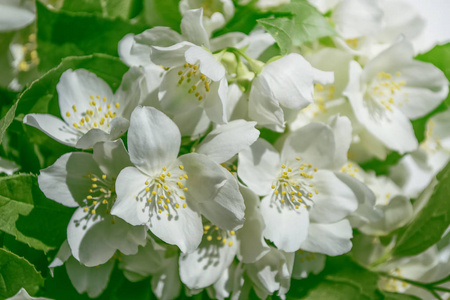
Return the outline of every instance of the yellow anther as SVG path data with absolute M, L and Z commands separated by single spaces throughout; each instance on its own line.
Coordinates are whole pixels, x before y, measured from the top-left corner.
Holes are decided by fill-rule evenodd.
M 148 188 L 147 186 L 145 189 L 146 192 L 149 192 L 150 190 L 149 186 Z
M 89 122 L 89 117 L 87 115 L 85 118 L 86 123 L 87 122 Z
M 209 225 L 205 225 L 204 228 L 204 230 L 209 230 L 210 228 L 210 226 Z
M 281 167 L 281 168 L 285 169 L 283 168 L 286 168 L 286 165 L 282 164 Z
M 164 165 L 162 168 L 163 171 L 166 171 L 167 169 Z
M 274 189 L 275 189 L 275 185 L 272 185 L 271 188 Z
M 98 203 L 98 202 L 94 200 L 92 204 L 95 205 Z
M 288 168 L 288 172 L 292 172 L 292 169 L 290 168 Z
M 90 95 L 90 99 L 93 100 L 94 100 L 94 96 L 92 95 Z
M 234 245 L 233 244 L 233 242 L 231 241 L 227 244 L 230 246 Z
M 90 209 L 87 207 L 86 206 L 83 210 L 85 211 L 83 212 L 86 212 Z
M 217 240 L 221 240 L 223 238 L 221 236 L 217 236 L 216 238 Z
M 278 189 L 277 191 L 276 189 L 274 192 L 275 195 L 278 195 L 279 193 Z
M 183 165 L 179 165 L 179 169 L 182 170 L 184 170 L 184 166 Z
M 168 186 L 166 185 L 164 185 L 164 189 L 167 190 L 168 190 Z
M 210 241 L 212 240 L 212 236 L 207 236 L 207 240 Z
M 164 199 L 165 198 L 164 195 L 160 195 L 159 198 Z
M 92 101 L 92 105 L 95 106 L 96 106 L 97 103 L 94 101 Z M 98 97 L 98 96 L 97 95 L 97 97 Z
M 91 212 L 92 214 L 96 214 L 96 213 L 95 209 L 92 209 Z
M 100 99 L 100 96 L 98 95 L 95 97 L 98 99 Z
M 165 203 L 163 207 L 166 209 L 168 209 L 168 207 Z
M 200 102 L 203 98 L 203 96 L 199 96 L 198 99 Z
M 145 181 L 145 185 L 149 185 L 149 181 Z
M 296 160 L 299 161 L 302 159 L 300 157 L 296 157 Z
M 294 207 L 297 209 L 299 209 L 299 206 L 297 205 Z
M 187 206 L 187 204 L 185 203 L 183 203 L 183 208 L 186 208 Z
M 185 174 L 182 176 L 186 179 L 188 179 L 188 175 L 186 174 Z
M 297 193 L 293 191 L 292 192 L 291 190 L 290 195 L 295 195 Z
M 169 171 L 167 174 L 168 177 L 171 177 L 171 173 Z
M 94 128 L 98 127 L 98 125 L 95 121 L 93 125 Z
M 102 179 L 106 179 L 107 175 L 105 174 L 103 174 L 102 177 Z
M 150 202 L 153 200 L 150 198 L 148 198 L 147 201 Z
M 97 188 L 97 184 L 92 184 L 92 188 Z
M 152 195 L 156 195 L 158 193 L 156 191 L 152 191 Z
M 314 168 L 314 172 L 317 172 L 319 170 L 316 168 Z
M 160 210 L 159 208 L 158 213 L 161 214 L 162 212 L 161 208 Z
M 166 198 L 166 203 L 170 203 L 170 199 L 168 198 Z
M 179 204 L 177 204 L 179 203 L 175 204 L 175 206 L 178 210 L 179 207 Z
M 286 195 L 286 191 L 282 191 L 282 195 Z
M 235 231 L 230 231 L 231 236 L 232 235 L 235 235 Z
M 73 123 L 73 127 L 77 128 L 78 130 L 79 128 L 79 127 L 77 123 Z
M 162 204 L 162 200 L 158 200 L 157 202 L 158 204 Z
M 297 194 L 300 198 L 303 194 L 301 192 L 298 192 Z
M 185 200 L 185 196 L 180 196 L 180 199 Z
M 285 203 L 285 200 L 283 199 L 279 202 L 284 203 Z
M 182 190 L 184 191 L 188 191 L 188 188 L 186 187 Z
M 107 204 L 108 203 L 107 199 L 105 199 L 101 202 L 104 204 Z
M 70 112 L 66 112 L 66 116 L 69 117 L 71 116 Z
M 225 237 L 222 241 L 222 244 L 226 245 L 225 244 L 227 243 L 227 239 Z
M 157 187 L 158 189 L 162 187 L 162 185 L 161 184 L 157 184 Z
M 313 194 L 312 193 L 308 193 L 308 197 L 311 197 L 309 198 L 313 197 Z
M 284 187 L 287 187 L 288 185 L 289 184 L 285 182 L 283 183 Z

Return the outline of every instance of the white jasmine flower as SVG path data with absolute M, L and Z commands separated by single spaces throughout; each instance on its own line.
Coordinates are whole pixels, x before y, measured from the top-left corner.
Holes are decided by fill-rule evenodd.
M 431 181 L 438 172 L 443 169 L 450 159 L 450 109 L 432 116 L 427 122 L 425 133 L 425 140 L 421 142 L 418 149 L 403 157 L 397 165 L 391 168 L 390 177 L 402 188 L 402 192 L 407 196 L 415 199 Z
M 190 135 L 195 136 L 205 131 L 209 125 L 210 121 L 220 124 L 227 123 L 226 108 L 227 94 L 228 86 L 224 67 L 216 60 L 212 54 L 202 48 L 186 42 L 183 42 L 170 47 L 153 47 L 151 57 L 154 62 L 170 68 L 164 76 L 159 91 L 159 97 L 160 103 L 166 113 L 176 116 L 173 119 L 180 127 L 182 135 Z
M 218 226 L 227 230 L 235 230 L 242 226 L 244 214 L 244 204 L 237 188 L 237 183 L 230 181 L 226 170 L 204 155 L 192 153 L 177 157 L 180 148 L 181 136 L 178 127 L 165 115 L 152 107 L 137 107 L 132 114 L 130 129 L 128 133 L 128 144 L 131 160 L 135 167 L 127 167 L 119 174 L 116 184 L 118 199 L 112 210 L 112 214 L 117 215 L 133 225 L 145 224 L 156 236 L 169 244 L 175 244 L 184 252 L 194 251 L 200 243 L 203 231 L 201 219 L 201 214 Z
M 351 217 L 352 225 L 365 234 L 370 235 L 386 235 L 409 222 L 413 216 L 413 209 L 409 198 L 405 197 L 400 189 L 389 177 L 383 176 L 377 176 L 373 173 L 366 172 L 355 164 L 349 163 L 341 168 L 342 172 L 349 174 L 355 177 L 365 184 L 373 192 L 375 200 L 375 207 L 372 201 L 360 206 L 356 212 Z
M 53 277 L 53 269 L 64 264 L 66 268 L 67 274 L 73 285 L 79 294 L 85 293 L 86 292 L 90 298 L 96 298 L 102 293 L 107 286 L 111 273 L 113 269 L 115 260 L 112 259 L 103 264 L 92 267 L 87 267 L 71 256 L 71 251 L 66 240 L 60 248 L 53 262 L 49 265 L 50 271 Z
M 212 32 L 223 27 L 234 15 L 234 3 L 230 0 L 181 0 L 179 4 L 179 8 L 182 15 L 184 16 L 186 12 L 193 9 L 202 8 L 203 10 L 203 16 L 202 20 L 205 28 L 210 36 Z
M 179 296 L 181 289 L 181 283 L 178 268 L 178 256 L 174 246 L 157 244 L 152 238 L 148 237 L 146 246 L 140 247 L 137 254 L 133 255 L 123 256 L 119 264 L 119 268 L 123 270 L 125 277 L 129 280 L 133 282 L 141 281 L 147 277 L 152 276 L 151 283 L 152 290 L 156 297 L 161 300 L 171 300 L 176 298 Z
M 314 83 L 318 83 L 327 84 L 333 82 L 333 74 L 328 72 L 323 72 L 314 68 L 301 55 L 293 53 L 279 59 L 264 66 L 261 71 L 252 82 L 248 103 L 249 117 L 260 125 L 276 131 L 283 131 L 285 124 L 285 110 L 293 110 L 298 111 L 313 102 L 314 88 Z
M 411 44 L 405 40 L 401 40 L 369 62 L 363 70 L 357 62 L 352 62 L 350 68 L 350 80 L 344 94 L 348 97 L 356 118 L 368 131 L 388 148 L 402 154 L 416 149 L 418 145 L 410 121 L 420 117 L 433 110 L 448 95 L 448 82 L 443 73 L 433 65 L 413 60 L 413 50 Z
M 85 265 L 89 267 L 106 263 L 114 254 L 118 250 L 125 254 L 132 254 L 137 252 L 137 246 L 145 244 L 145 228 L 141 226 L 134 227 L 120 219 L 110 215 L 110 211 L 116 200 L 115 185 L 116 178 L 122 168 L 132 164 L 122 142 L 119 140 L 114 142 L 97 143 L 94 147 L 94 154 L 80 152 L 68 153 L 59 158 L 53 165 L 41 171 L 38 177 L 39 187 L 48 198 L 69 207 L 78 207 L 68 224 L 67 235 L 68 241 L 73 257 Z
M 324 269 L 325 265 L 326 256 L 322 254 L 313 253 L 309 252 L 306 252 L 302 250 L 295 251 L 295 257 L 294 264 L 292 272 L 292 277 L 296 279 L 300 279 L 307 278 L 310 273 L 317 275 Z
M 281 155 L 268 143 L 263 140 L 259 140 L 250 147 L 239 154 L 238 174 L 245 184 L 257 194 L 264 197 L 261 203 L 261 212 L 265 222 L 264 236 L 272 241 L 279 249 L 289 252 L 293 252 L 299 249 L 331 255 L 337 255 L 350 251 L 352 232 L 349 222 L 343 219 L 356 210 L 358 200 L 351 188 L 344 182 L 338 178 L 332 170 L 336 168 L 336 164 L 344 163 L 351 137 L 351 129 L 349 120 L 339 116 L 329 125 L 318 123 L 312 123 L 289 135 L 284 144 Z
M 138 68 L 133 67 L 124 75 L 121 85 L 114 94 L 108 84 L 94 74 L 83 69 L 74 70 L 70 69 L 63 73 L 57 86 L 59 106 L 63 120 L 48 114 L 29 114 L 25 116 L 24 123 L 39 129 L 57 141 L 66 145 L 83 149 L 90 149 L 98 142 L 115 140 L 125 133 L 129 125 L 129 119 L 131 112 L 138 103 L 140 98 L 139 78 L 142 74 Z

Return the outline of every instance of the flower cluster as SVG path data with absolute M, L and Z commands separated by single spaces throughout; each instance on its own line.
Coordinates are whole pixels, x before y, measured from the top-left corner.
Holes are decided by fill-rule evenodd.
M 65 206 L 76 208 L 67 228 L 67 238 L 50 266 L 51 270 L 64 264 L 76 291 L 96 297 L 102 293 L 116 264 L 129 281 L 138 281 L 151 276 L 151 288 L 158 299 L 176 299 L 182 292 L 192 296 L 205 289 L 211 298 L 247 298 L 252 289 L 262 300 L 273 293 L 284 299 L 293 279 L 301 279 L 324 270 L 326 256 L 337 256 L 353 251 L 353 257 L 361 264 L 395 276 L 380 282 L 384 290 L 405 292 L 411 287 L 400 278 L 420 279 L 442 263 L 449 264 L 448 255 L 435 247 L 409 261 L 392 261 L 377 265 L 393 244 L 386 245 L 379 240 L 411 221 L 420 209 L 411 203 L 429 184 L 450 159 L 450 110 L 440 112 L 428 120 L 425 139 L 419 143 L 410 122 L 433 112 L 448 95 L 448 81 L 442 71 L 431 64 L 415 60 L 414 39 L 423 28 L 418 15 L 404 2 L 360 0 L 310 1 L 320 12 L 326 13 L 336 32 L 326 44 L 316 41 L 299 48 L 293 44 L 287 54 L 266 55 L 278 47 L 272 35 L 259 28 L 247 35 L 241 32 L 217 33 L 233 17 L 235 8 L 231 0 L 196 1 L 182 0 L 179 5 L 182 16 L 179 33 L 168 27 L 156 26 L 137 35 L 127 34 L 118 45 L 119 58 L 129 67 L 116 91 L 103 79 L 84 68 L 66 69 L 56 85 L 60 116 L 34 113 L 25 115 L 23 122 L 40 130 L 57 142 L 74 148 L 38 174 L 39 187 L 46 197 Z M 393 150 L 403 157 L 385 176 L 359 166 L 371 159 L 384 160 Z M 286 1 L 259 1 L 255 6 L 262 11 L 272 10 Z M 11 173 L 17 170 L 17 165 L 0 158 L 0 170 Z M 407 271 L 409 264 L 417 264 L 427 259 L 433 262 L 415 271 Z M 406 7 L 408 12 L 400 21 L 393 17 L 399 6 Z M 359 239 L 352 240 L 356 231 Z

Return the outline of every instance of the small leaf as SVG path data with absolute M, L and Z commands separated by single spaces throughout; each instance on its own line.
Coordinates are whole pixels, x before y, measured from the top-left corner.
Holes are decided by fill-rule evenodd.
M 14 118 L 16 109 L 18 104 L 18 101 L 11 106 L 11 107 L 6 114 L 0 121 L 0 144 L 2 143 L 3 137 L 6 131 L 12 122 Z
M 441 240 L 443 234 L 450 224 L 450 206 L 448 201 L 450 193 L 450 162 L 436 177 L 438 182 L 430 198 L 421 211 L 416 216 L 412 222 L 407 226 L 405 231 L 399 238 L 397 243 L 393 251 L 393 255 L 399 257 L 415 255 L 424 251 Z
M 282 8 L 282 12 L 287 12 L 291 16 L 275 16 L 275 18 L 258 19 L 258 23 L 265 27 L 268 32 L 272 35 L 277 42 L 281 50 L 282 54 L 288 53 L 292 47 L 297 47 L 303 44 L 314 41 L 327 36 L 335 36 L 336 32 L 324 16 L 315 8 L 305 0 L 292 0 L 290 4 Z
M 44 281 L 41 275 L 36 271 L 35 267 L 26 260 L 0 247 L 0 298 L 7 298 L 16 294 L 22 287 L 26 289 L 29 294 L 34 295 L 39 290 L 39 286 L 43 285 Z
M 53 201 L 47 199 L 39 189 L 36 177 L 32 175 L 20 174 L 0 178 L 0 230 L 12 235 L 19 241 L 27 244 L 31 247 L 46 252 L 49 250 L 58 248 L 66 238 L 66 228 L 74 209 L 65 207 Z

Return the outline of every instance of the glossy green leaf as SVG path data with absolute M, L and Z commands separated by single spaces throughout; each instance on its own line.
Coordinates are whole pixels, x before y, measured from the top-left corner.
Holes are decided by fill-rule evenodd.
M 0 144 L 2 143 L 3 137 L 6 131 L 12 122 L 14 118 L 16 109 L 18 104 L 18 101 L 11 106 L 11 107 L 6 114 L 1 120 L 0 118 Z
M 73 212 L 73 208 L 68 208 L 46 198 L 41 192 L 37 183 L 37 178 L 32 175 L 20 174 L 0 178 L 0 230 L 12 235 L 19 241 L 27 244 L 31 247 L 46 252 L 49 250 L 58 248 L 66 238 L 66 228 Z
M 57 12 L 47 9 L 44 5 L 37 1 L 37 49 L 40 60 L 39 67 L 41 71 L 45 71 L 58 65 L 63 57 L 87 55 L 94 53 L 103 53 L 115 56 L 118 56 L 118 43 L 127 33 L 138 33 L 147 28 L 139 25 L 132 24 L 128 21 L 118 18 L 114 19 L 106 18 L 93 14 L 81 12 L 71 12 L 61 11 Z M 108 64 L 103 67 L 108 69 Z
M 40 274 L 36 270 L 28 261 L 7 250 L 0 248 L 0 298 L 6 298 L 15 295 L 22 287 L 26 289 L 30 295 L 34 295 L 39 290 L 39 286 L 42 286 L 44 281 Z
M 336 35 L 336 32 L 324 16 L 315 8 L 305 0 L 293 0 L 290 4 L 282 8 L 282 12 L 286 12 L 287 16 L 277 16 L 273 18 L 258 19 L 258 23 L 264 27 L 274 38 L 277 42 L 281 50 L 282 54 L 288 53 L 292 47 L 297 47 L 303 44 L 314 41 L 320 38 Z
M 450 206 L 448 201 L 450 193 L 450 163 L 436 177 L 438 182 L 430 198 L 426 203 L 423 208 L 416 216 L 412 222 L 407 226 L 405 231 L 400 237 L 393 251 L 393 255 L 398 257 L 415 255 L 424 251 L 441 240 L 443 234 L 450 224 Z

